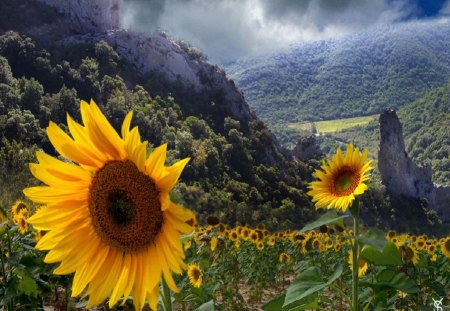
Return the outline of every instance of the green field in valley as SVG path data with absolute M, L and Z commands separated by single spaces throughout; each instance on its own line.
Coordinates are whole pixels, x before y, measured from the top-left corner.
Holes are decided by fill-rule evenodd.
M 314 125 L 317 133 L 333 133 L 345 129 L 367 124 L 371 121 L 378 118 L 378 114 L 373 115 L 359 117 L 340 119 L 323 121 L 313 122 L 290 123 L 288 126 L 290 128 L 296 129 L 304 131 L 309 131 L 313 132 Z

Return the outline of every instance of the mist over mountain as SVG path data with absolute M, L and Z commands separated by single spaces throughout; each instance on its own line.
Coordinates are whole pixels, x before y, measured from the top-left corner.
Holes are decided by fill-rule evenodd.
M 386 27 L 380 27 L 373 30 L 338 39 L 313 42 L 294 46 L 287 51 L 256 58 L 240 60 L 227 67 L 227 71 L 243 91 L 247 100 L 258 116 L 271 124 L 305 121 L 327 120 L 380 113 L 385 107 L 399 108 L 413 101 L 432 89 L 446 83 L 450 76 L 450 19 L 437 19 L 417 22 L 404 23 Z

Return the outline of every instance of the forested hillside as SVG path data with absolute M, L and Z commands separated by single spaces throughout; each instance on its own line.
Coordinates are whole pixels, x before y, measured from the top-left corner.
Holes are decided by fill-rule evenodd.
M 271 228 L 299 226 L 310 220 L 315 212 L 309 198 L 305 195 L 306 185 L 311 168 L 302 163 L 289 162 L 278 152 L 275 166 L 268 165 L 264 157 L 268 146 L 272 144 L 272 136 L 260 119 L 244 124 L 225 114 L 219 115 L 216 104 L 199 98 L 201 105 L 184 106 L 174 100 L 170 93 L 178 95 L 190 93 L 179 83 L 170 83 L 154 73 L 144 76 L 137 74 L 135 69 L 122 59 L 114 49 L 105 42 L 67 46 L 50 44 L 45 50 L 30 38 L 14 32 L 8 32 L 0 37 L 0 155 L 1 171 L 0 186 L 2 193 L 0 205 L 4 210 L 23 194 L 20 190 L 32 183 L 27 163 L 35 161 L 34 152 L 38 147 L 51 154 L 55 154 L 45 134 L 45 129 L 51 120 L 66 128 L 66 112 L 79 121 L 79 99 L 94 99 L 117 130 L 129 109 L 134 111 L 133 125 L 137 125 L 143 138 L 153 146 L 168 142 L 169 162 L 186 157 L 192 157 L 173 196 L 182 198 L 186 206 L 195 210 L 201 221 L 208 215 L 217 215 L 223 221 L 233 224 L 237 222 L 253 224 L 264 222 Z M 203 109 L 209 105 L 211 109 Z
M 413 101 L 432 89 L 442 85 L 448 81 L 450 76 L 450 20 L 437 20 L 433 21 L 410 23 L 381 28 L 339 39 L 302 44 L 291 48 L 287 51 L 254 59 L 242 60 L 228 66 L 227 71 L 243 91 L 247 100 L 261 118 L 272 126 L 292 122 L 326 120 L 367 115 L 379 113 L 386 107 L 399 108 Z M 274 127 L 277 134 L 281 133 Z

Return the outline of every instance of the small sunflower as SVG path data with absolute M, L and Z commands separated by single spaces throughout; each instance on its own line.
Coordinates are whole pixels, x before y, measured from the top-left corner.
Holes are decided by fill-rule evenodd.
M 258 241 L 258 237 L 259 237 L 257 232 L 254 230 L 252 230 L 249 235 L 249 239 L 251 242 L 256 244 Z
M 262 250 L 264 249 L 264 243 L 262 242 L 258 242 L 257 245 L 257 249 L 261 251 Z
M 289 262 L 291 258 L 290 255 L 284 252 L 282 252 L 279 256 L 279 262 L 282 263 L 287 263 Z
M 191 247 L 192 243 L 192 239 L 187 239 L 184 243 L 184 249 L 185 251 L 189 249 Z
M 21 234 L 25 234 L 28 230 L 28 225 L 27 221 L 28 215 L 28 210 L 26 209 L 20 209 L 14 216 L 13 221 L 18 227 L 19 231 Z
M 8 218 L 5 212 L 0 208 L 0 236 L 7 228 L 7 224 Z
M 276 240 L 275 235 L 274 237 L 273 235 L 269 237 L 267 241 L 267 244 L 270 246 L 274 246 L 276 242 Z
M 142 142 L 137 126 L 130 130 L 132 112 L 127 114 L 121 128 L 121 138 L 94 102 L 81 101 L 81 112 L 82 126 L 67 115 L 69 136 L 52 121 L 47 129 L 48 137 L 58 153 L 69 161 L 65 162 L 39 151 L 37 153 L 38 164 L 29 164 L 32 174 L 47 185 L 28 188 L 23 191 L 30 200 L 45 205 L 27 220 L 35 229 L 49 231 L 37 242 L 36 249 L 49 250 L 45 258 L 46 263 L 62 262 L 54 271 L 55 274 L 73 274 L 72 297 L 82 293 L 89 297 L 87 308 L 100 304 L 109 296 L 109 307 L 113 306 L 123 297 L 123 304 L 131 293 L 136 310 L 141 310 L 147 300 L 151 308 L 156 310 L 161 276 L 173 291 L 178 291 L 171 272 L 180 273 L 186 268 L 180 235 L 192 232 L 195 216 L 191 211 L 171 201 L 169 195 L 189 159 L 182 160 L 169 167 L 165 166 L 167 145 L 160 146 L 147 156 L 147 142 Z
M 13 220 L 15 216 L 18 215 L 21 210 L 29 210 L 28 205 L 24 202 L 20 200 L 17 200 L 13 205 L 11 208 L 11 213 L 13 218 Z
M 307 194 L 313 197 L 312 199 L 315 204 L 316 208 L 328 207 L 328 209 L 334 208 L 345 212 L 352 203 L 356 196 L 362 194 L 368 187 L 364 182 L 370 178 L 369 170 L 373 169 L 372 165 L 372 161 L 367 161 L 368 151 L 366 150 L 360 155 L 359 148 L 354 149 L 353 144 L 348 144 L 345 158 L 340 148 L 338 148 L 336 155 L 334 155 L 331 161 L 329 160 L 321 166 L 322 170 L 318 170 L 313 174 L 321 181 L 313 181 L 308 188 L 312 189 Z
M 188 274 L 189 280 L 192 286 L 199 288 L 201 286 L 203 278 L 203 274 L 201 269 L 200 269 L 199 265 L 194 263 L 195 264 L 190 264 L 188 267 Z
M 229 230 L 228 237 L 231 241 L 235 241 L 239 239 L 239 235 L 237 231 L 235 230 L 231 230 L 230 232 Z
M 411 262 L 415 265 L 417 265 L 419 258 L 417 252 L 417 251 L 414 247 L 407 245 L 403 245 L 401 246 L 400 246 L 402 253 L 402 257 L 405 262 Z
M 449 258 L 450 258 L 450 237 L 446 237 L 448 238 L 443 239 L 441 243 L 440 244 L 441 252 L 442 250 L 443 254 Z
M 366 261 L 362 258 L 359 258 L 358 263 L 358 277 L 361 277 L 365 275 L 367 271 L 368 267 L 368 265 Z M 348 262 L 350 267 L 350 270 L 353 271 L 353 253 L 351 249 L 349 252 Z

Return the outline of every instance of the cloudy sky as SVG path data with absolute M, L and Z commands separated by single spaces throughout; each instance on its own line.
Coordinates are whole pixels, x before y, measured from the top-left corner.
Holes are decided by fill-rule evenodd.
M 450 0 L 123 0 L 122 15 L 122 23 L 125 28 L 151 32 L 157 29 L 166 31 L 173 36 L 185 40 L 202 49 L 213 63 L 224 63 L 235 59 L 273 51 L 284 48 L 293 43 L 342 36 L 373 27 L 421 19 L 439 18 L 450 15 Z

